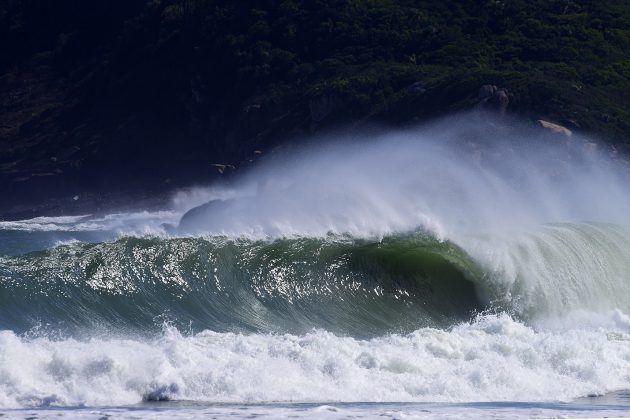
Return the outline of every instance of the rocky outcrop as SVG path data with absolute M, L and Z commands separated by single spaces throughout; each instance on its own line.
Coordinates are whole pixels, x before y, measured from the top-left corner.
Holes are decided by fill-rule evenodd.
M 503 88 L 497 88 L 497 86 L 488 84 L 480 87 L 478 94 L 479 106 L 484 108 L 495 109 L 504 114 L 509 104 L 509 93 L 507 89 Z
M 218 171 L 219 174 L 223 174 L 226 170 L 226 169 L 235 170 L 236 168 L 234 165 L 228 164 L 227 164 L 214 163 L 209 165 L 213 167 Z
M 565 127 L 561 125 L 544 120 L 541 119 L 537 121 L 542 127 L 555 133 L 563 135 L 567 137 L 571 137 L 572 135 L 572 131 Z
M 409 86 L 408 86 L 406 90 L 408 94 L 413 95 L 421 95 L 425 93 L 426 92 L 426 88 L 425 88 L 423 83 L 421 82 L 416 82 Z

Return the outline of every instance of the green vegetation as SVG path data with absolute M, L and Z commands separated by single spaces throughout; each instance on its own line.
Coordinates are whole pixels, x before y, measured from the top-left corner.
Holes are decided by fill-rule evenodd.
M 630 4 L 625 0 L 310 0 L 214 0 L 82 1 L 60 0 L 56 2 L 0 0 L 0 46 L 5 52 L 0 59 L 5 93 L 16 89 L 7 76 L 27 72 L 36 80 L 53 80 L 41 95 L 52 105 L 32 117 L 10 118 L 16 109 L 5 106 L 3 114 L 6 138 L 22 139 L 46 128 L 49 144 L 79 145 L 86 154 L 81 161 L 115 155 L 123 144 L 129 151 L 144 149 L 150 140 L 156 158 L 174 158 L 183 145 L 194 151 L 185 162 L 237 161 L 290 135 L 334 123 L 370 119 L 398 124 L 476 105 L 479 86 L 490 83 L 509 90 L 509 111 L 531 118 L 548 118 L 575 129 L 599 135 L 623 150 L 630 146 Z

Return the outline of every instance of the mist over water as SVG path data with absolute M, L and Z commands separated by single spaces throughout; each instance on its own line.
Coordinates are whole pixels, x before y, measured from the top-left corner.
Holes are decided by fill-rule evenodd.
M 312 138 L 306 146 L 278 148 L 252 169 L 220 184 L 176 192 L 171 210 L 0 222 L 0 407 L 114 405 L 166 399 L 237 403 L 361 401 L 460 402 L 469 401 L 563 401 L 630 388 L 630 172 L 627 165 L 592 139 L 557 135 L 516 120 L 476 113 L 458 115 L 406 130 L 340 131 Z
M 459 246 L 484 268 L 484 278 L 477 282 L 479 293 L 495 305 L 531 319 L 562 315 L 577 309 L 601 311 L 630 310 L 630 236 L 627 228 L 630 224 L 630 191 L 627 187 L 630 172 L 626 163 L 616 160 L 612 150 L 587 138 L 560 135 L 514 120 L 484 114 L 471 113 L 451 117 L 409 130 L 328 135 L 313 139 L 308 147 L 272 157 L 225 189 L 194 189 L 176 196 L 174 201 L 185 209 L 187 203 L 210 202 L 185 214 L 180 224 L 180 234 L 204 234 L 266 238 L 291 237 L 324 237 L 333 233 L 375 239 L 415 231 L 421 231 Z
M 338 133 L 312 139 L 309 146 L 293 152 L 278 153 L 225 189 L 210 188 L 204 198 L 203 189 L 192 190 L 193 203 L 215 199 L 222 200 L 181 224 L 184 232 L 272 237 L 292 235 L 322 236 L 328 233 L 347 233 L 357 236 L 377 236 L 423 229 L 447 240 L 470 233 L 499 234 L 551 222 L 587 221 L 627 223 L 630 195 L 624 187 L 628 172 L 623 170 L 593 143 L 575 136 L 571 138 L 548 133 L 514 120 L 493 120 L 485 113 L 452 117 L 406 131 L 388 132 Z M 187 207 L 186 193 L 181 193 L 174 199 L 181 207 Z

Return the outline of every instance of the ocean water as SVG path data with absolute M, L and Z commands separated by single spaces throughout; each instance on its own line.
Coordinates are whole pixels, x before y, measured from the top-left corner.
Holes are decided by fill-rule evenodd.
M 287 418 L 630 418 L 630 195 L 627 166 L 592 145 L 591 139 L 536 136 L 516 122 L 479 120 L 479 116 L 459 116 L 427 126 L 397 133 L 363 133 L 360 138 L 338 135 L 296 151 L 282 152 L 228 183 L 177 192 L 170 208 L 157 212 L 144 211 L 0 221 L 0 415 L 5 418 Z

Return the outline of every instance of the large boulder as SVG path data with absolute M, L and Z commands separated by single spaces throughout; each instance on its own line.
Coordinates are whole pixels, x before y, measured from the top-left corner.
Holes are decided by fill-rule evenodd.
M 423 83 L 419 81 L 418 81 L 409 86 L 408 86 L 406 90 L 408 94 L 413 95 L 421 95 L 425 93 L 426 92 L 426 88 L 425 88 Z
M 167 229 L 174 232 L 183 233 L 197 233 L 202 232 L 208 229 L 208 227 L 215 227 L 213 218 L 219 215 L 225 214 L 230 203 L 234 201 L 233 199 L 224 200 L 220 200 L 212 200 L 206 203 L 193 208 L 186 212 L 181 218 L 177 227 Z
M 486 84 L 480 87 L 478 94 L 479 106 L 485 108 L 497 110 L 504 114 L 509 104 L 509 93 L 507 89 L 503 88 L 499 88 L 495 85 Z
M 478 95 L 478 99 L 483 102 L 489 100 L 494 95 L 498 88 L 494 85 L 484 85 L 480 87 Z
M 561 125 L 544 120 L 541 119 L 537 121 L 542 127 L 554 133 L 560 134 L 567 137 L 571 137 L 572 135 L 572 131 L 565 127 Z

